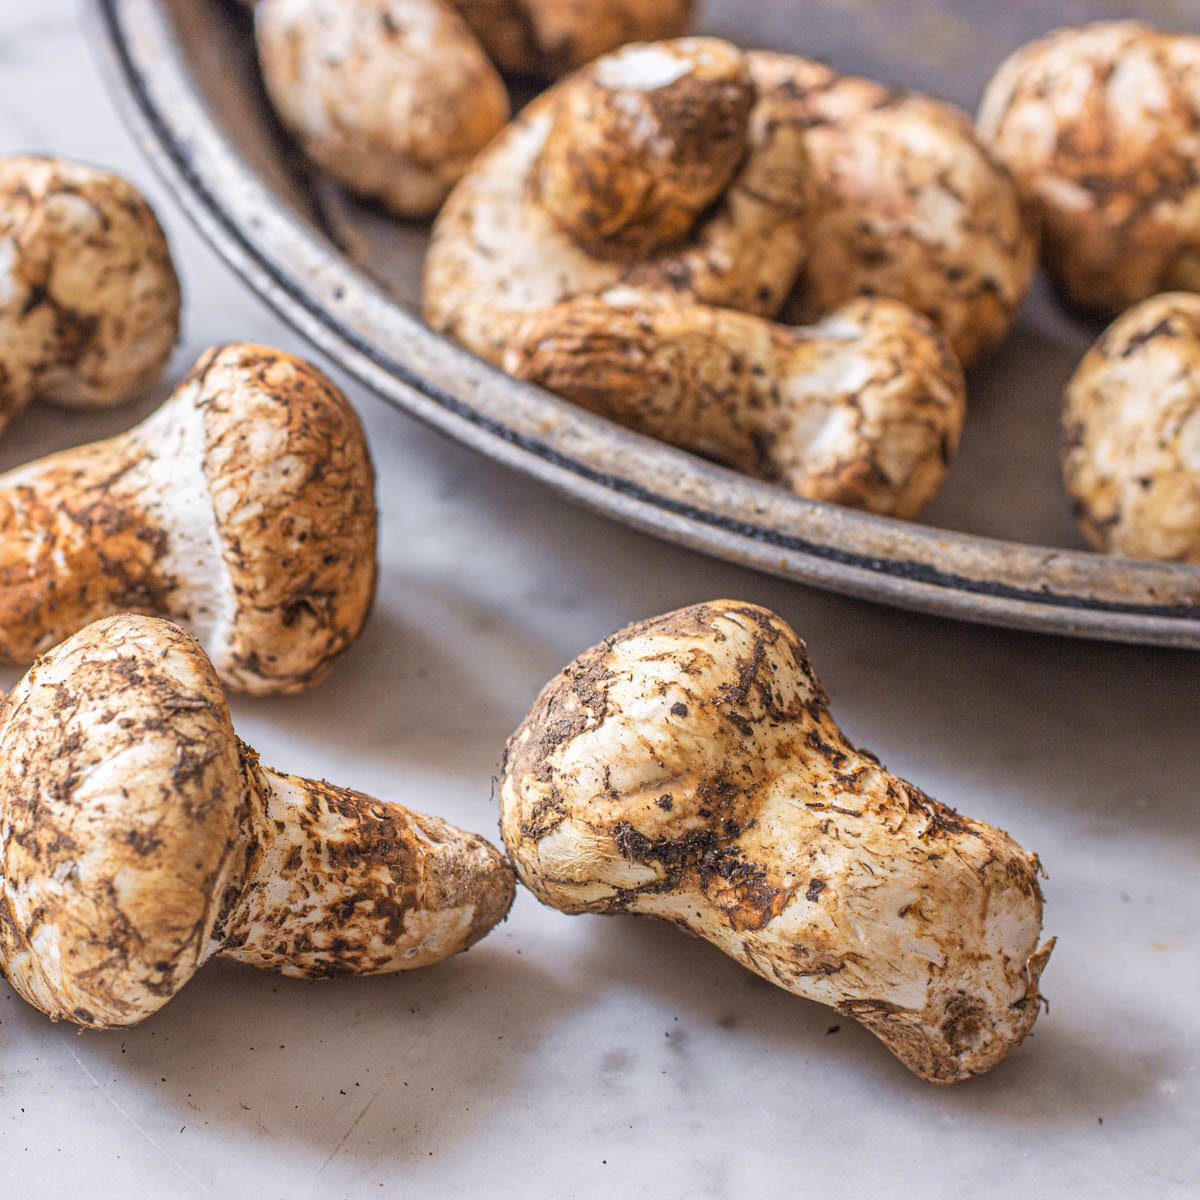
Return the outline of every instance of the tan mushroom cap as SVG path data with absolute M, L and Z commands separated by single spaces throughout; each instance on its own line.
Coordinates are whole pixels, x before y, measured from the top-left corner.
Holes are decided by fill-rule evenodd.
M 322 679 L 361 631 L 373 603 L 376 582 L 377 513 L 374 496 L 374 473 L 365 436 L 355 410 L 328 377 L 305 361 L 269 347 L 235 342 L 213 350 L 199 360 L 182 387 L 182 404 L 191 403 L 203 419 L 205 468 L 227 582 L 235 602 L 220 653 L 223 677 L 247 690 L 290 691 L 308 687 Z
M 0 706 L 0 967 L 20 995 L 53 1018 L 101 1028 L 135 1025 L 168 1002 L 207 958 L 217 955 L 304 979 L 416 969 L 468 949 L 505 916 L 513 900 L 514 878 L 503 856 L 483 839 L 440 820 L 342 788 L 268 770 L 235 736 L 220 683 L 200 645 L 180 628 L 159 619 L 126 614 L 92 624 L 39 660 Z
M 312 159 L 355 193 L 379 201 L 399 216 L 419 218 L 431 215 L 473 159 L 503 127 L 511 112 L 501 70 L 554 78 L 625 42 L 683 34 L 692 6 L 691 0 L 259 0 L 255 6 L 257 45 L 264 82 L 277 113 Z
M 0 159 L 0 427 L 34 398 L 78 408 L 110 406 L 132 398 L 157 378 L 171 353 L 178 331 L 181 294 L 165 237 L 153 211 L 132 183 L 108 171 L 60 159 L 20 156 Z
M 1060 30 L 1019 49 L 999 67 L 986 90 L 977 119 L 981 133 L 1009 168 L 1038 212 L 1043 229 L 1045 265 L 1067 298 L 1087 310 L 1111 317 L 1161 290 L 1200 289 L 1200 183 L 1194 166 L 1200 158 L 1200 37 L 1168 34 L 1136 21 L 1116 21 Z
M 1008 170 L 984 147 L 966 113 L 931 96 L 894 91 L 872 80 L 839 74 L 821 63 L 785 54 L 753 54 L 754 77 L 762 87 L 788 87 L 806 131 L 805 146 L 821 193 L 809 227 L 812 250 L 783 319 L 806 325 L 859 295 L 898 299 L 928 317 L 945 333 L 959 358 L 967 364 L 1003 341 L 1035 277 L 1038 247 L 1035 225 Z
M 745 155 L 750 117 L 757 97 L 746 56 L 729 43 L 710 38 L 682 48 L 639 44 L 600 60 L 588 74 L 587 86 L 564 87 L 533 178 L 537 200 L 564 234 L 598 257 L 627 261 L 640 259 L 686 238 L 704 211 L 728 189 Z
M 203 960 L 227 888 L 244 868 L 237 840 L 248 813 L 237 741 L 220 684 L 193 638 L 167 623 L 118 617 L 90 627 L 36 664 L 0 706 L 0 887 L 0 961 L 11 984 L 24 998 L 53 1017 L 90 1025 L 126 1025 L 154 1012 L 187 982 Z
M 1129 310 L 1107 330 L 1083 360 L 1068 385 L 1063 417 L 1065 434 L 1064 478 L 1082 533 L 1097 550 L 1138 558 L 1200 563 L 1200 294 L 1177 293 L 1156 296 Z
M 569 913 L 635 913 L 662 918 L 704 938 L 770 982 L 858 1019 L 913 1071 L 932 1082 L 950 1083 L 987 1071 L 1024 1040 L 1039 1013 L 1038 981 L 1053 944 L 1040 945 L 1042 906 L 1037 860 L 998 829 L 959 815 L 890 773 L 872 755 L 851 745 L 833 720 L 802 643 L 781 618 L 752 604 L 719 600 L 630 625 L 580 656 L 548 684 L 508 744 L 500 791 L 503 838 L 523 883 L 542 901 Z

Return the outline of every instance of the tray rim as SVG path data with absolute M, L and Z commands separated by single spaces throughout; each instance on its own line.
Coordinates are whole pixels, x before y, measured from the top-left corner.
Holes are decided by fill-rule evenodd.
M 194 84 L 168 12 L 154 0 L 101 0 L 89 7 L 121 109 L 142 150 L 193 224 L 241 278 L 319 351 L 382 400 L 488 457 L 535 478 L 577 502 L 651 534 L 772 575 L 893 606 L 976 623 L 1087 638 L 1200 650 L 1200 567 L 1131 560 L 975 535 L 865 514 L 797 497 L 627 430 L 529 385 L 515 382 L 434 332 L 384 293 L 317 233 L 291 214 L 220 130 Z M 938 568 L 939 551 L 994 566 L 1019 558 L 1080 575 L 1112 598 L 1054 589 L 1050 574 L 1029 574 L 1024 585 Z M 541 422 L 556 432 L 540 437 L 496 419 L 471 400 L 482 388 L 541 413 Z M 363 330 L 364 314 L 383 317 L 408 350 L 439 371 L 415 371 Z M 266 227 L 271 222 L 286 230 L 288 242 L 307 263 L 307 278 L 272 249 Z M 613 464 L 653 463 L 658 486 Z M 1187 603 L 1156 602 L 1153 591 L 1183 586 Z M 753 517 L 773 510 L 787 514 L 790 532 Z M 911 553 L 862 552 L 880 542 Z M 255 215 L 247 197 L 265 202 L 265 220 Z M 696 504 L 696 492 L 727 503 Z M 174 108 L 155 101 L 163 93 L 176 99 Z M 451 388 L 432 376 L 449 374 Z M 590 454 L 570 452 L 581 441 Z

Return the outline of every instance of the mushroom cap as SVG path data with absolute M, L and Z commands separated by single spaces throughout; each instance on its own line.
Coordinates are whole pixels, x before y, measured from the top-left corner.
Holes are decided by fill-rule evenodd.
M 1068 385 L 1063 417 L 1065 436 L 1064 474 L 1081 532 L 1096 549 L 1138 558 L 1200 563 L 1200 294 L 1170 293 L 1150 298 L 1128 311 L 1106 331 L 1082 361 Z
M 450 0 L 473 30 L 502 71 L 551 78 L 559 77 L 626 43 L 677 37 L 686 31 L 695 0 L 491 0 Z
M 247 691 L 277 693 L 301 690 L 321 680 L 361 631 L 372 605 L 377 575 L 376 552 L 377 522 L 372 463 L 358 416 L 337 387 L 321 372 L 303 360 L 271 348 L 245 342 L 215 348 L 201 357 L 179 391 L 179 403 L 192 407 L 203 419 L 203 462 L 226 579 L 224 589 L 231 606 L 221 635 L 208 646 L 224 680 Z
M 601 60 L 587 74 L 587 85 L 563 88 L 533 183 L 539 202 L 562 230 L 599 257 L 637 260 L 685 238 L 703 212 L 727 190 L 745 155 L 750 114 L 757 98 L 745 55 L 728 42 L 709 38 L 662 44 L 634 44 Z
M 978 117 L 979 129 L 1037 209 L 1042 224 L 1044 263 L 1067 298 L 1084 309 L 1112 317 L 1139 301 L 1163 290 L 1200 288 L 1200 183 L 1194 166 L 1200 157 L 1200 37 L 1166 34 L 1137 21 L 1113 21 L 1060 30 L 1020 48 L 999 67 L 985 91 Z
M 822 192 L 809 229 L 813 248 L 784 317 L 792 323 L 810 324 L 845 302 L 865 295 L 904 301 L 940 326 L 960 359 L 968 363 L 1000 342 L 1010 329 L 1033 280 L 1039 255 L 1036 227 L 1010 173 L 981 142 L 968 115 L 948 102 L 924 95 L 894 91 L 870 79 L 840 75 L 823 64 L 793 56 L 763 53 L 752 56 L 759 86 L 789 87 L 806 132 L 805 145 Z
M 106 170 L 53 158 L 21 156 L 0 159 L 0 418 L 36 397 L 71 407 L 104 407 L 128 400 L 156 379 L 173 349 L 179 326 L 180 290 L 165 237 L 151 208 L 133 184 Z
M 92 1026 L 129 1026 L 155 1012 L 186 983 L 202 961 L 224 895 L 241 862 L 237 853 L 245 803 L 240 753 L 221 686 L 200 645 L 188 633 L 164 620 L 122 614 L 90 625 L 39 659 L 0 706 L 0 960 L 11 984 L 23 997 L 52 1017 Z
M 503 126 L 511 111 L 503 82 L 469 27 L 444 0 L 260 0 L 255 9 L 257 46 L 264 82 L 276 111 L 310 157 L 355 192 L 376 199 L 400 215 L 418 217 L 432 213 L 472 159 Z

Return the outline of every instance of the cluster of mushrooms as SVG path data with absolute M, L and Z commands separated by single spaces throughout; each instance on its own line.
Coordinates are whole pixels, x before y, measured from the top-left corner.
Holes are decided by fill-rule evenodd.
M 839 731 L 801 640 L 777 615 L 744 601 L 711 601 L 626 627 L 579 656 L 547 685 L 507 745 L 499 790 L 504 848 L 395 802 L 267 769 L 233 731 L 225 691 L 290 695 L 320 683 L 364 628 L 375 592 L 377 515 L 371 457 L 357 416 L 335 385 L 312 365 L 270 347 L 235 342 L 206 352 L 159 410 L 123 435 L 53 455 L 0 475 L 0 656 L 32 667 L 0 705 L 0 969 L 19 994 L 53 1018 L 97 1028 L 130 1026 L 155 1013 L 215 954 L 305 978 L 415 969 L 469 948 L 508 914 L 517 880 L 564 913 L 639 913 L 675 922 L 779 986 L 859 1020 L 919 1077 L 946 1084 L 989 1070 L 1024 1039 L 1039 1013 L 1039 980 L 1054 942 L 1043 942 L 1038 860 L 1001 831 L 958 814 L 893 774 Z M 1083 362 L 1067 393 L 1067 478 L 1085 533 L 1099 548 L 1200 561 L 1200 297 L 1161 289 L 1200 286 L 1200 188 L 1185 168 L 1200 138 L 1200 43 L 1124 22 L 1061 33 L 1016 53 L 989 85 L 978 128 L 952 107 L 794 58 L 701 38 L 649 41 L 681 32 L 691 4 L 523 2 L 518 23 L 502 0 L 259 0 L 256 23 L 264 76 L 281 115 L 312 154 L 352 187 L 409 216 L 440 209 L 426 271 L 429 322 L 490 361 L 620 421 L 819 499 L 914 516 L 940 487 L 965 420 L 963 366 L 1006 336 L 1041 256 L 1072 303 L 1120 317 Z M 163 372 L 179 328 L 180 290 L 163 231 L 140 193 L 110 172 L 46 158 L 0 161 L 0 421 L 37 399 L 80 408 L 129 400 Z M 509 123 L 501 72 L 562 79 Z M 447 38 L 455 51 L 431 78 L 429 47 Z
M 566 912 L 643 913 L 674 921 L 780 986 L 860 1020 L 920 1077 L 947 1084 L 988 1070 L 1024 1039 L 1039 1012 L 1038 982 L 1053 943 L 1043 944 L 1038 862 L 1001 831 L 959 815 L 893 775 L 839 732 L 801 642 L 780 617 L 746 602 L 715 601 L 634 625 L 584 653 L 545 689 L 507 746 L 500 789 L 505 855 L 483 838 L 389 800 L 267 769 L 233 731 L 226 691 L 286 696 L 319 684 L 364 628 L 375 589 L 377 516 L 370 454 L 357 416 L 335 385 L 312 365 L 270 347 L 237 342 L 206 351 L 159 409 L 125 434 L 51 455 L 0 475 L 0 657 L 32 666 L 0 704 L 0 968 L 15 991 L 53 1019 L 99 1029 L 131 1026 L 154 1014 L 214 955 L 308 979 L 417 969 L 470 948 L 509 913 L 518 876 L 540 899 Z M 9 416 L 34 399 L 69 405 L 115 405 L 131 398 L 163 371 L 178 330 L 181 294 L 164 235 L 148 204 L 128 182 L 101 169 L 47 159 L 15 158 L 0 162 L 0 252 L 5 284 L 3 410 Z M 874 337 L 900 339 L 887 308 L 861 314 Z
M 794 55 L 743 51 L 715 38 L 683 38 L 692 4 L 573 0 L 257 0 L 254 23 L 264 82 L 280 116 L 309 154 L 348 188 L 408 218 L 438 213 L 423 286 L 427 322 L 499 367 L 625 425 L 809 497 L 903 518 L 915 517 L 942 487 L 968 414 L 963 368 L 997 347 L 1010 331 L 1040 261 L 1072 307 L 1119 322 L 1081 365 L 1064 398 L 1064 482 L 1082 534 L 1095 549 L 1142 558 L 1200 562 L 1200 402 L 1192 289 L 1200 286 L 1200 187 L 1192 168 L 1200 149 L 1200 40 L 1121 20 L 1061 31 L 1016 51 L 988 83 L 977 121 L 940 99 L 895 90 Z M 558 80 L 510 122 L 506 79 Z M 1156 380 L 1189 379 L 1149 391 L 1136 383 L 1148 370 Z

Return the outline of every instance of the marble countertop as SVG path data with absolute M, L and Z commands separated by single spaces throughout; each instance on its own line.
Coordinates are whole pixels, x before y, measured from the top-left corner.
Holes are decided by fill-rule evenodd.
M 962 811 L 1005 827 L 1047 864 L 1047 928 L 1060 942 L 1042 984 L 1051 1006 L 1028 1043 L 989 1077 L 944 1090 L 917 1081 L 854 1023 L 763 983 L 705 944 L 643 920 L 560 916 L 521 893 L 509 921 L 467 956 L 411 976 L 305 985 L 228 964 L 211 964 L 158 1016 L 135 1030 L 100 1035 L 52 1025 L 0 983 L 0 1194 L 60 1197 L 470 1195 L 547 1197 L 831 1194 L 840 1197 L 1186 1197 L 1200 1190 L 1200 656 L 1008 634 L 895 612 L 781 583 L 659 543 L 566 505 L 538 486 L 468 454 L 351 388 L 373 442 L 383 523 L 380 599 L 364 637 L 324 686 L 298 699 L 233 702 L 238 729 L 272 765 L 336 780 L 495 834 L 494 777 L 502 744 L 543 682 L 582 649 L 629 620 L 724 595 L 773 606 L 805 636 L 843 727 L 895 769 Z M 139 182 L 160 207 L 186 284 L 185 328 L 172 379 L 209 343 L 253 338 L 305 354 L 305 343 L 264 309 L 197 238 L 139 155 L 108 98 L 76 9 L 68 0 L 0 4 L 0 151 L 45 150 L 112 164 Z M 0 466 L 124 428 L 165 394 L 129 409 L 84 417 L 46 409 L 27 413 L 0 440 Z

